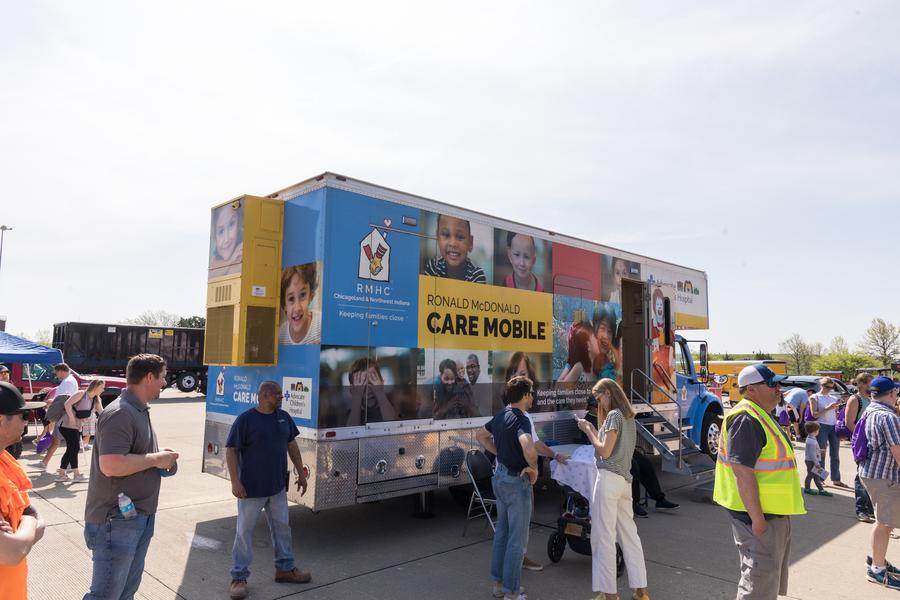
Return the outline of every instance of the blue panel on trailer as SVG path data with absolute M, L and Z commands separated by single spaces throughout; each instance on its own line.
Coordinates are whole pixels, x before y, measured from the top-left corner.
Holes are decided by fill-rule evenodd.
M 418 299 L 419 259 L 421 235 L 419 210 L 414 208 L 342 190 L 327 188 L 325 265 L 321 344 L 367 347 L 370 343 L 370 324 L 377 321 L 379 346 L 416 347 L 418 342 L 417 321 Z
M 287 201 L 284 208 L 284 231 L 282 261 L 284 267 L 308 263 L 324 259 L 324 255 L 325 211 L 324 212 L 325 188 L 298 196 Z
M 257 403 L 257 390 L 262 381 L 271 380 L 281 385 L 284 395 L 282 409 L 290 414 L 298 426 L 316 427 L 318 411 L 319 357 L 320 349 L 318 345 L 300 345 L 281 348 L 282 357 L 287 353 L 287 362 L 275 367 L 210 367 L 208 371 L 207 412 L 236 416 L 247 410 L 255 407 Z

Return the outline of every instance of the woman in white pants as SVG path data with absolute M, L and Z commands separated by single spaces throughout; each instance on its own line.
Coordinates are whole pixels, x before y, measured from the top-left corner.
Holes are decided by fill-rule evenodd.
M 633 517 L 631 489 L 631 461 L 636 441 L 636 429 L 633 410 L 621 387 L 612 379 L 602 379 L 593 386 L 592 393 L 599 405 L 598 422 L 603 422 L 600 432 L 586 420 L 578 418 L 578 426 L 587 436 L 596 451 L 598 472 L 590 504 L 592 523 L 591 537 L 592 555 L 592 590 L 598 593 L 595 600 L 618 600 L 616 573 L 616 556 L 615 545 L 617 534 L 622 548 L 630 585 L 634 589 L 633 600 L 648 600 L 646 567 L 641 543 Z

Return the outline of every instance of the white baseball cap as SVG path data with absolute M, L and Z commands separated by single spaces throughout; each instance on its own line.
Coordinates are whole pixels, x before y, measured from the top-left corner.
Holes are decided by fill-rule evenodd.
M 738 376 L 738 387 L 744 387 L 751 384 L 764 383 L 772 387 L 787 378 L 785 375 L 776 375 L 773 371 L 763 364 L 757 364 L 748 366 L 741 370 Z

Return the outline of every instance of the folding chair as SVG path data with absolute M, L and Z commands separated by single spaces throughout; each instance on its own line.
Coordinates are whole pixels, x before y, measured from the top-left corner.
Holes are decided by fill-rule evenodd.
M 495 526 L 490 513 L 496 510 L 496 502 L 491 483 L 493 468 L 489 459 L 481 450 L 473 449 L 466 453 L 465 461 L 469 478 L 473 487 L 473 491 L 470 500 L 466 520 L 463 531 L 463 536 L 465 536 L 469 520 L 484 516 L 494 532 Z

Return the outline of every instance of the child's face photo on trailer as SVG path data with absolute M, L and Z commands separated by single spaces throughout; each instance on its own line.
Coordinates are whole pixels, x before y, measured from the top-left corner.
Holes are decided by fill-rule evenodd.
M 283 345 L 316 344 L 321 342 L 321 287 L 322 261 L 285 267 L 282 272 L 280 291 L 281 323 L 279 331 L 279 343 Z
M 498 229 L 494 229 L 494 277 L 493 281 L 495 285 L 540 292 L 552 291 L 552 274 L 551 243 L 531 235 Z
M 421 273 L 432 276 L 448 278 L 477 283 L 488 283 L 492 281 L 493 263 L 493 228 L 479 222 L 451 215 L 445 215 L 422 211 L 422 225 L 425 235 L 422 239 L 421 252 L 422 259 Z
M 212 212 L 209 257 L 209 277 L 216 277 L 240 272 L 242 259 L 244 226 L 244 206 L 239 200 L 216 208 Z

